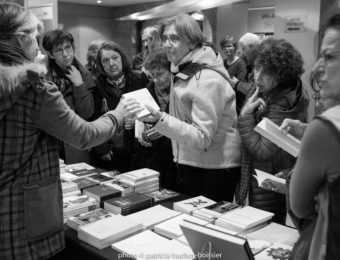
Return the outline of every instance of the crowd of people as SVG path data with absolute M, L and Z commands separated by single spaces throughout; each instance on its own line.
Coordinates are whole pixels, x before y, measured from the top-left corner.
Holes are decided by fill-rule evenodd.
M 88 50 L 88 63 L 84 66 L 74 55 L 77 44 L 71 33 L 61 30 L 46 31 L 41 37 L 43 50 L 39 50 L 37 40 L 42 24 L 31 12 L 16 4 L 0 3 L 0 10 L 0 259 L 45 259 L 60 254 L 65 246 L 63 233 L 62 200 L 59 171 L 59 158 L 65 159 L 66 163 L 87 162 L 103 169 L 124 172 L 145 167 L 159 171 L 161 186 L 193 196 L 202 195 L 217 201 L 235 201 L 241 205 L 249 205 L 275 213 L 274 221 L 284 224 L 288 212 L 302 232 L 312 225 L 310 238 L 298 243 L 293 255 L 294 259 L 339 259 L 340 252 L 336 245 L 340 240 L 339 212 L 340 162 L 337 157 L 340 150 L 340 15 L 335 15 L 328 23 L 322 39 L 321 56 L 315 66 L 315 81 L 320 89 L 320 99 L 324 112 L 307 125 L 307 110 L 309 99 L 301 77 L 304 72 L 302 56 L 296 48 L 286 40 L 271 38 L 261 41 L 257 35 L 248 32 L 237 41 L 229 34 L 219 43 L 226 59 L 206 42 L 199 25 L 190 15 L 182 13 L 162 19 L 154 26 L 146 27 L 141 35 L 144 47 L 132 64 L 123 47 L 110 40 L 98 39 L 90 43 Z M 255 127 L 265 117 L 280 125 L 283 132 L 288 132 L 303 140 L 301 150 L 297 159 L 255 131 Z M 143 139 L 136 139 L 134 129 L 138 112 L 144 108 L 132 98 L 123 98 L 123 94 L 146 87 L 159 105 L 160 111 L 149 107 L 150 114 L 140 119 L 145 125 Z M 288 188 L 286 195 L 258 188 L 253 176 L 255 168 L 273 175 L 287 171 Z M 39 51 L 46 53 L 45 60 L 36 59 Z

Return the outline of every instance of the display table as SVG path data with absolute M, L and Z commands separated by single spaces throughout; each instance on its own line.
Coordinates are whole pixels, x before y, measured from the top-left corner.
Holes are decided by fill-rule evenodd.
M 104 260 L 104 259 L 117 260 L 134 259 L 125 256 L 119 253 L 115 250 L 110 247 L 105 248 L 100 250 L 85 243 L 81 241 L 77 238 L 77 232 L 71 228 L 64 224 L 65 235 L 66 241 L 66 248 L 65 255 L 62 260 L 70 259 L 75 260 L 79 259 L 80 260 Z M 184 200 L 190 198 L 189 196 L 182 194 L 175 197 L 168 201 L 160 203 L 162 205 L 168 208 L 173 208 L 173 202 Z

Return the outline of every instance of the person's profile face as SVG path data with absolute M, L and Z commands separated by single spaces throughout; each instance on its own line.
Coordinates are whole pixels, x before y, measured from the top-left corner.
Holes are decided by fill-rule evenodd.
M 167 50 L 167 54 L 168 60 L 176 65 L 178 65 L 181 60 L 188 54 L 193 47 L 181 37 L 178 34 L 174 24 L 170 24 L 170 25 L 165 26 L 164 31 L 162 37 L 162 41 Z
M 334 105 L 334 103 L 340 104 L 340 84 L 339 86 L 340 78 L 340 31 L 332 28 L 327 30 L 323 39 L 320 52 L 321 57 L 319 59 L 317 63 L 317 69 L 320 74 L 319 79 L 320 88 L 321 86 L 320 95 L 322 104 L 327 108 Z
M 112 79 L 118 79 L 122 74 L 122 70 L 123 68 L 121 55 L 117 52 L 113 50 L 104 50 L 106 49 L 102 50 L 102 51 L 100 60 L 104 70 L 108 77 Z
M 23 49 L 25 55 L 30 61 L 34 61 L 37 56 L 39 48 L 37 38 L 38 34 L 38 30 L 36 29 L 32 34 L 26 35 L 23 36 L 22 41 L 19 41 L 22 49 Z
M 263 68 L 259 65 L 256 65 L 254 69 L 254 81 L 259 90 L 260 93 L 266 93 L 277 86 L 277 82 L 275 78 L 271 75 L 267 74 L 269 73 L 264 72 Z
M 50 56 L 50 57 L 54 59 L 57 65 L 61 68 L 65 70 L 72 64 L 74 57 L 74 49 L 71 43 L 72 42 L 65 41 L 65 42 L 59 45 L 55 46 L 53 46 L 52 52 Z

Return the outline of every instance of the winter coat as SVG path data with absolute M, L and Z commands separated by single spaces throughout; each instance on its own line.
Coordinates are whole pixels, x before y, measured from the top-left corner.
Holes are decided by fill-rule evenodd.
M 63 227 L 63 212 L 59 165 L 58 143 L 56 137 L 80 149 L 85 149 L 103 142 L 115 134 L 118 125 L 123 125 L 123 116 L 117 112 L 111 112 L 104 116 L 96 122 L 88 123 L 82 119 L 68 106 L 59 90 L 53 83 L 45 81 L 43 77 L 47 72 L 44 66 L 31 63 L 21 65 L 11 67 L 0 64 L 0 221 L 0 259 L 46 259 L 62 250 L 65 246 Z
M 238 203 L 242 204 L 246 197 L 249 187 L 249 204 L 255 207 L 260 208 L 275 213 L 278 218 L 284 218 L 286 210 L 284 195 L 258 188 L 257 182 L 251 176 L 255 174 L 254 169 L 258 169 L 274 175 L 280 171 L 293 167 L 295 162 L 295 158 L 255 131 L 254 128 L 265 116 L 278 125 L 280 125 L 285 118 L 297 119 L 305 123 L 307 114 L 308 99 L 300 80 L 290 86 L 278 86 L 266 94 L 262 96 L 266 105 L 264 110 L 249 114 L 240 115 L 238 122 L 238 126 L 242 141 L 241 170 L 241 179 L 240 190 L 236 196 Z M 254 84 L 247 98 L 249 98 L 255 91 Z
M 188 60 L 183 59 L 178 72 L 175 76 L 176 80 L 171 88 L 170 97 L 170 115 L 163 116 L 155 126 L 155 129 L 172 140 L 173 153 L 175 162 L 185 165 L 208 169 L 220 169 L 236 167 L 240 165 L 240 138 L 237 129 L 237 120 L 235 104 L 235 94 L 227 80 L 228 74 L 224 67 L 222 58 L 213 51 L 210 47 L 205 46 L 194 50 L 187 55 Z M 181 70 L 185 68 L 186 63 L 191 63 L 206 64 L 207 68 L 203 68 L 197 72 L 193 76 L 188 78 L 182 76 Z

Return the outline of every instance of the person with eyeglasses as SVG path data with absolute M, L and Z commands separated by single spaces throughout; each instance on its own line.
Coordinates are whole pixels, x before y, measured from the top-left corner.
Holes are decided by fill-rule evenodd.
M 237 127 L 237 119 L 235 101 L 235 93 L 228 82 L 229 76 L 224 67 L 222 57 L 210 47 L 204 45 L 205 39 L 198 23 L 188 14 L 181 13 L 177 15 L 160 21 L 160 35 L 170 63 L 170 70 L 173 75 L 169 104 L 169 114 L 149 108 L 152 114 L 141 120 L 153 122 L 156 131 L 172 140 L 173 159 L 177 166 L 176 168 L 178 176 L 177 190 L 192 196 L 202 195 L 217 201 L 223 200 L 232 201 L 235 189 L 240 177 L 240 139 Z
M 72 259 L 65 249 L 65 242 L 63 218 L 63 207 L 58 148 L 58 138 L 80 149 L 86 149 L 104 142 L 111 138 L 123 125 L 125 116 L 129 116 L 124 108 L 133 100 L 123 99 L 114 111 L 110 111 L 95 121 L 87 122 L 74 112 L 67 103 L 56 85 L 44 77 L 47 72 L 46 66 L 35 60 L 39 49 L 37 41 L 38 28 L 41 23 L 30 10 L 17 4 L 1 2 L 0 7 L 0 143 L 0 259 L 34 260 L 39 259 Z
M 233 36 L 227 35 L 225 38 L 220 41 L 220 45 L 222 50 L 226 56 L 226 58 L 224 61 L 224 65 L 228 72 L 231 78 L 235 77 L 237 80 L 242 81 L 246 81 L 246 78 L 247 70 L 245 61 L 238 56 L 236 52 L 237 52 L 237 43 Z M 239 92 L 235 88 L 236 98 L 236 108 L 238 115 L 240 111 L 244 101 L 244 94 Z
M 48 70 L 46 78 L 56 84 L 59 90 L 62 94 L 67 104 L 81 117 L 86 120 L 89 120 L 93 114 L 94 110 L 93 92 L 95 84 L 91 74 L 80 62 L 75 56 L 74 38 L 71 33 L 61 30 L 52 30 L 45 33 L 42 40 L 42 45 L 48 56 L 47 64 Z M 85 162 L 89 163 L 89 152 L 87 151 L 79 150 L 65 143 L 60 143 L 60 156 L 68 164 L 81 162 Z
M 122 47 L 116 43 L 111 41 L 107 41 L 102 44 L 97 53 L 96 61 L 97 63 L 98 75 L 95 81 L 96 85 L 94 96 L 95 111 L 92 118 L 95 119 L 108 111 L 116 108 L 123 94 L 140 89 L 146 86 L 148 82 L 147 78 L 143 76 L 140 72 L 132 69 L 130 59 Z M 131 161 L 133 151 L 135 143 L 134 130 L 134 119 L 131 117 L 126 120 L 124 126 L 119 133 L 106 143 L 96 147 L 91 150 L 91 164 L 109 170 L 117 170 L 121 172 L 125 172 L 132 170 Z

